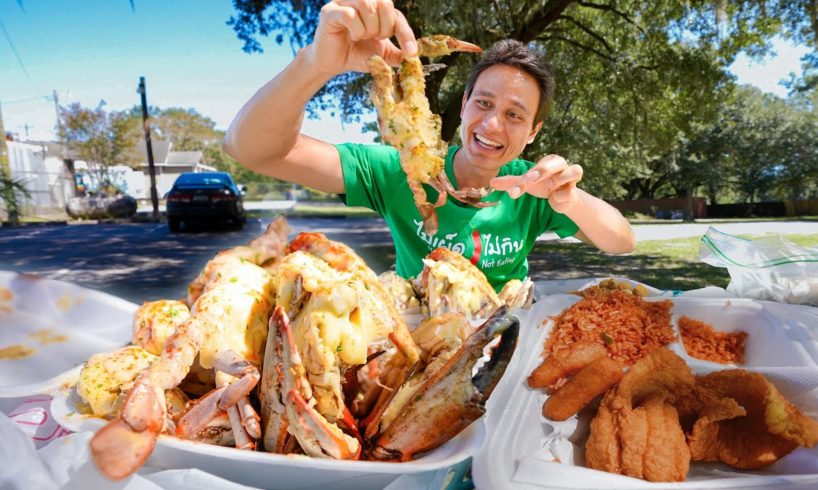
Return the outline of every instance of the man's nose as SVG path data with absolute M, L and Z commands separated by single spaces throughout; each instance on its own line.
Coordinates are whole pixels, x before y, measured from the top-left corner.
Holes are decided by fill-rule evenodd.
M 485 116 L 482 122 L 483 127 L 488 130 L 495 131 L 502 129 L 502 122 L 497 112 L 492 112 Z

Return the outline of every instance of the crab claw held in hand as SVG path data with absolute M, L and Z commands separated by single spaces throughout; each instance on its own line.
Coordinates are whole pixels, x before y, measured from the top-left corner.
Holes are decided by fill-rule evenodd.
M 442 35 L 418 38 L 419 55 L 410 57 L 402 61 L 397 74 L 397 81 L 392 69 L 381 57 L 374 56 L 369 59 L 369 66 L 373 81 L 371 99 L 377 110 L 380 130 L 384 141 L 397 149 L 400 154 L 400 164 L 406 174 L 408 186 L 412 193 L 426 232 L 433 235 L 437 232 L 438 222 L 435 208 L 445 205 L 447 195 L 476 207 L 488 207 L 498 203 L 481 201 L 490 191 L 486 189 L 455 189 L 445 172 L 445 157 L 449 146 L 441 137 L 441 117 L 432 112 L 425 91 L 424 71 L 419 56 L 433 57 L 444 56 L 456 51 L 482 52 L 479 46 Z M 422 183 L 430 186 L 439 193 L 434 203 L 430 202 Z
M 394 398 L 406 403 L 397 416 L 387 427 L 382 427 L 368 451 L 371 459 L 407 461 L 448 441 L 485 413 L 486 402 L 505 371 L 516 347 L 519 329 L 519 319 L 508 314 L 508 309 L 502 306 L 485 323 L 474 331 L 456 353 L 437 371 L 428 375 L 428 379 L 407 402 L 405 397 Z M 473 367 L 484 354 L 484 350 L 498 335 L 502 338 L 492 350 L 490 359 L 473 375 Z

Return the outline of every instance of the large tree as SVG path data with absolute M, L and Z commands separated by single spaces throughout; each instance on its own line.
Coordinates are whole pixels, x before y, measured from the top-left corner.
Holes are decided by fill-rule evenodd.
M 132 151 L 139 135 L 139 127 L 127 111 L 108 111 L 104 109 L 105 104 L 102 100 L 96 108 L 87 108 L 78 103 L 74 103 L 59 109 L 60 114 L 59 135 L 60 139 L 77 158 L 86 162 L 94 185 L 100 190 L 106 189 L 110 184 L 108 170 L 112 165 L 136 163 L 136 160 Z
M 703 1 L 571 0 L 495 0 L 491 2 L 411 0 L 394 1 L 406 15 L 417 36 L 445 33 L 486 46 L 504 38 L 516 38 L 542 51 L 555 67 L 558 80 L 555 107 L 536 143 L 528 147 L 525 156 L 532 158 L 555 151 L 585 165 L 585 186 L 603 197 L 659 197 L 675 188 L 669 184 L 678 169 L 674 157 L 688 138 L 688 133 L 712 120 L 731 81 L 726 69 L 740 50 L 753 55 L 763 54 L 773 33 L 808 35 L 810 23 L 802 15 L 815 5 L 815 0 L 803 0 L 794 7 L 786 0 Z M 234 0 L 236 14 L 228 21 L 242 41 L 246 52 L 262 51 L 260 37 L 274 35 L 277 43 L 289 42 L 294 51 L 310 42 L 323 0 Z M 442 60 L 448 68 L 434 72 L 427 77 L 427 93 L 431 107 L 443 118 L 443 138 L 455 139 L 465 78 L 474 58 L 464 54 L 454 54 Z M 344 121 L 356 120 L 369 110 L 366 74 L 344 74 L 331 81 L 308 106 L 308 114 L 337 111 Z

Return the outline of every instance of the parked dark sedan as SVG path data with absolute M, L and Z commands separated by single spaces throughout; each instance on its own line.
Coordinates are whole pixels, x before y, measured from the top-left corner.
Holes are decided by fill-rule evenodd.
M 243 192 L 235 183 L 229 174 L 225 172 L 203 172 L 195 173 L 182 173 L 177 179 L 166 197 L 166 206 L 169 230 L 174 232 L 180 230 L 182 223 L 231 223 L 240 229 L 246 220 L 243 202 Z

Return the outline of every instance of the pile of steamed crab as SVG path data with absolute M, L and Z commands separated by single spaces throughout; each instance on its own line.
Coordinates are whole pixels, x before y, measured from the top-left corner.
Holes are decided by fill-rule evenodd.
M 428 254 L 423 272 L 412 281 L 388 273 L 379 278 L 352 249 L 319 233 L 301 233 L 288 242 L 289 226 L 280 216 L 256 240 L 218 253 L 191 283 L 185 301 L 162 300 L 143 304 L 134 315 L 133 344 L 114 352 L 94 355 L 85 364 L 76 387 L 88 413 L 109 420 L 90 440 L 91 453 L 99 469 L 111 479 L 124 478 L 140 468 L 162 435 L 251 450 L 325 458 L 403 461 L 412 459 L 450 440 L 485 412 L 485 402 L 503 374 L 515 348 L 519 324 L 509 309 L 530 304 L 532 285 L 527 281 L 510 283 L 498 296 L 478 269 L 460 255 L 443 248 Z M 423 319 L 412 331 L 404 319 L 407 312 L 420 313 Z

